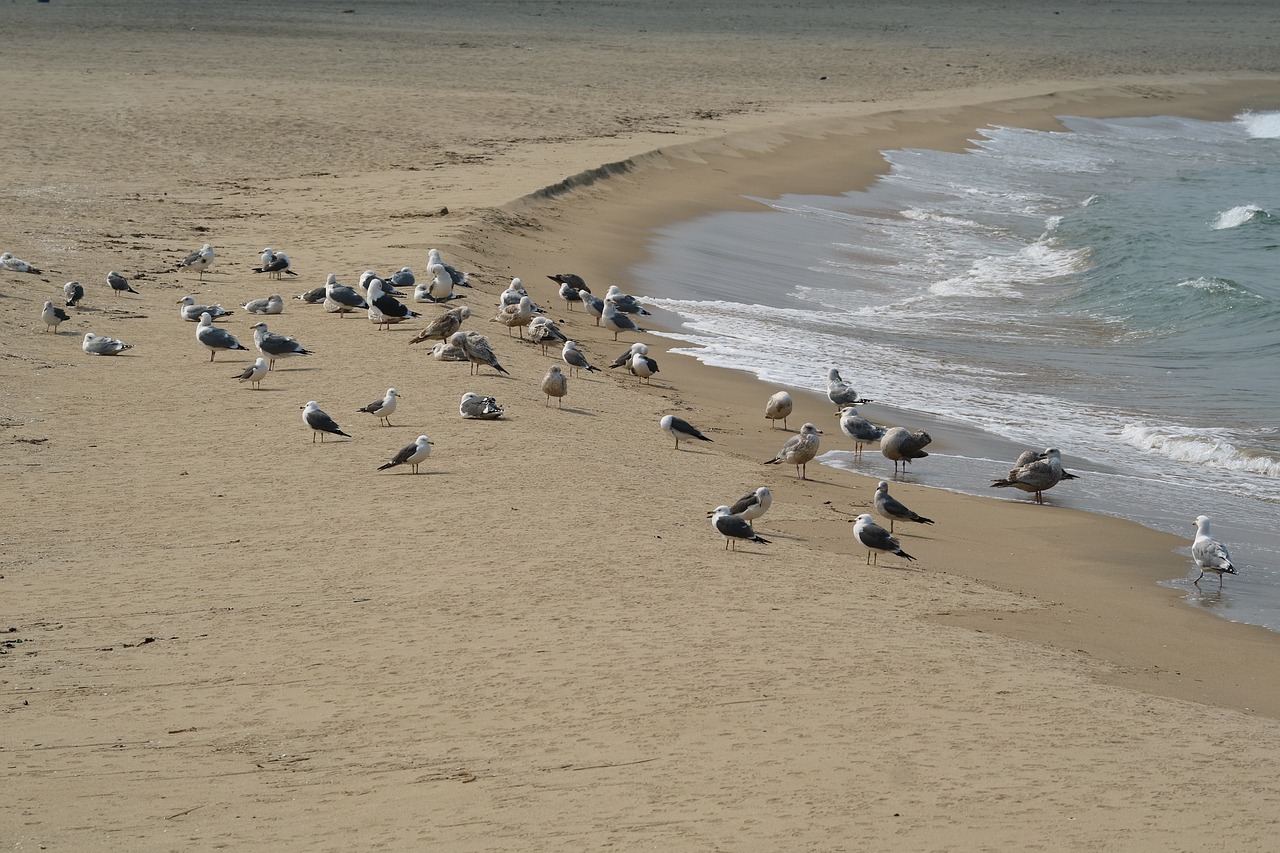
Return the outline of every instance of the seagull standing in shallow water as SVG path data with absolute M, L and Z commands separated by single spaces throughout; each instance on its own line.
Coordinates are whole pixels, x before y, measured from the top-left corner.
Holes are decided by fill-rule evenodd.
M 1201 514 L 1194 521 L 1197 531 L 1192 547 L 1192 557 L 1197 567 L 1201 570 L 1199 575 L 1192 583 L 1198 587 L 1200 579 L 1208 572 L 1217 574 L 1219 578 L 1219 589 L 1222 588 L 1223 573 L 1237 574 L 1236 570 L 1231 561 L 1226 547 L 1209 535 L 1210 518 Z

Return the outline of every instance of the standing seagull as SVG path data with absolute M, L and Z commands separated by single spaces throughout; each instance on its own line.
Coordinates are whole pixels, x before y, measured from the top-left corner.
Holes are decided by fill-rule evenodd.
M 279 279 L 282 274 L 297 276 L 298 274 L 290 269 L 291 261 L 285 254 L 276 252 L 268 246 L 263 251 L 261 257 L 262 265 L 251 270 L 255 273 L 266 273 L 268 278 Z
M 890 519 L 890 533 L 894 532 L 894 519 L 933 525 L 933 520 L 919 515 L 888 494 L 889 484 L 885 481 L 879 481 L 874 498 L 874 507 L 881 516 Z
M 647 331 L 634 323 L 626 314 L 622 312 L 610 302 L 604 301 L 600 317 L 602 325 L 608 330 L 613 332 L 615 342 L 619 333 L 629 331 L 643 332 Z
M 910 562 L 916 559 L 902 550 L 897 539 L 891 536 L 890 532 L 874 523 L 872 516 L 864 513 L 854 519 L 854 535 L 868 550 L 867 565 L 873 564 L 878 565 L 878 553 L 882 551 L 900 556 Z
M 1033 460 L 1010 471 L 1008 477 L 992 482 L 992 487 L 1014 487 L 1026 492 L 1033 492 L 1036 503 L 1043 504 L 1042 492 L 1051 488 L 1061 481 L 1063 474 L 1059 449 L 1049 448 Z
M 637 352 L 632 355 L 628 368 L 633 375 L 637 376 L 638 380 L 650 384 L 651 376 L 659 371 L 657 362 L 644 353 Z
M 842 380 L 837 369 L 832 368 L 828 371 L 827 392 L 828 399 L 838 407 L 850 406 L 870 402 L 870 400 L 858 398 L 855 390 Z
M 452 344 L 462 350 L 470 364 L 472 374 L 478 374 L 480 364 L 487 365 L 500 372 L 509 375 L 508 371 L 502 367 L 493 351 L 487 338 L 477 334 L 469 334 L 461 332 L 455 332 L 448 340 Z
M 487 396 L 482 396 L 473 392 L 466 392 L 461 398 L 459 406 L 460 415 L 465 419 L 496 420 L 504 414 L 504 409 L 498 405 L 495 398 Z
M 41 318 L 46 325 L 46 332 L 51 330 L 57 335 L 57 326 L 71 317 L 61 308 L 53 305 L 52 301 L 46 300 L 43 306 Z
M 582 277 L 572 273 L 548 275 L 549 279 L 556 282 L 560 285 L 558 292 L 559 296 L 566 301 L 568 310 L 573 311 L 573 304 L 583 302 L 581 292 L 592 293 Z
M 787 427 L 786 422 L 794 407 L 794 402 L 790 394 L 784 391 L 779 391 L 772 395 L 766 403 L 765 412 L 765 418 L 771 420 L 771 429 L 776 427 L 776 420 L 783 420 L 784 431 Z
M 266 360 L 260 356 L 250 365 L 235 377 L 241 382 L 249 381 L 254 390 L 260 389 L 260 382 L 267 374 L 269 369 Z
M 114 338 L 104 336 L 100 337 L 90 331 L 85 334 L 82 343 L 82 349 L 86 354 L 97 355 L 116 355 L 124 350 L 132 348 L 132 346 Z
M 347 313 L 368 308 L 368 304 L 362 295 L 349 286 L 338 283 L 336 274 L 330 273 L 327 277 L 325 288 L 324 309 L 329 313 L 339 313 L 340 319 Z
M 43 271 L 33 266 L 21 259 L 17 258 L 7 251 L 0 255 L 0 269 L 16 272 L 38 274 L 42 274 Z
M 368 313 L 370 321 L 389 330 L 391 325 L 421 316 L 385 292 L 384 284 L 381 279 L 374 277 L 369 280 L 367 285 Z
M 772 492 L 766 487 L 760 487 L 754 491 L 742 496 L 729 509 L 731 513 L 749 521 L 753 520 L 761 516 L 772 506 Z
M 615 358 L 608 366 L 611 369 L 624 366 L 630 367 L 632 356 L 637 353 L 647 355 L 649 350 L 648 345 L 638 342 L 630 345 L 629 349 Z
M 471 309 L 466 305 L 446 311 L 430 322 L 427 327 L 410 339 L 409 343 L 413 344 L 428 340 L 437 339 L 445 341 L 458 331 L 463 321 L 471 315 Z
M 860 455 L 864 444 L 874 441 L 880 441 L 886 433 L 885 428 L 874 425 L 859 415 L 853 406 L 846 406 L 837 415 L 840 419 L 839 424 L 841 431 L 855 442 L 855 456 Z
M 882 455 L 894 462 L 894 469 L 896 474 L 900 463 L 904 474 L 908 463 L 914 459 L 926 457 L 930 455 L 922 449 L 932 441 L 930 435 L 923 430 L 913 433 L 903 427 L 894 427 L 885 431 L 880 441 Z
M 604 300 L 584 290 L 578 292 L 584 306 L 589 314 L 595 318 L 595 325 L 600 327 L 601 323 L 602 314 L 605 304 Z
M 650 315 L 650 312 L 643 308 L 635 297 L 624 293 L 615 285 L 611 285 L 604 298 L 606 302 L 612 303 L 619 311 L 629 314 Z
M 742 540 L 764 544 L 770 544 L 770 540 L 758 536 L 754 531 L 749 521 L 731 512 L 730 507 L 721 505 L 711 512 L 711 522 L 714 529 L 725 538 L 725 550 L 736 550 L 736 541 Z
M 513 304 L 504 305 L 495 317 L 491 318 L 491 322 L 498 322 L 507 327 L 509 336 L 512 328 L 518 329 L 521 340 L 524 338 L 524 327 L 529 325 L 534 314 L 532 301 L 527 295 L 523 295 Z
M 212 263 L 215 257 L 215 252 L 211 244 L 205 243 L 202 248 L 189 254 L 177 265 L 176 270 L 188 269 L 198 272 L 201 281 L 204 273 Z
M 570 369 L 570 375 L 572 376 L 575 369 L 579 370 L 584 369 L 590 372 L 598 370 L 589 363 L 584 354 L 578 349 L 575 341 L 571 340 L 566 340 L 562 350 L 562 359 Z
M 660 419 L 660 427 L 675 440 L 675 450 L 679 450 L 679 443 L 682 439 L 686 441 L 697 440 L 712 442 L 712 440 L 703 434 L 700 430 L 681 418 L 669 414 Z
M 273 370 L 276 359 L 313 354 L 292 337 L 270 332 L 265 321 L 260 321 L 251 326 L 254 334 L 255 345 L 261 354 L 269 360 L 269 369 Z
M 799 434 L 792 437 L 786 442 L 773 459 L 766 460 L 764 464 L 772 464 L 784 462 L 796 465 L 798 479 L 807 479 L 806 472 L 807 462 L 812 460 L 817 454 L 819 448 L 821 431 L 813 423 L 807 423 L 802 426 Z
M 1192 547 L 1192 557 L 1197 567 L 1201 570 L 1200 575 L 1192 582 L 1197 586 L 1206 571 L 1219 575 L 1219 589 L 1222 588 L 1223 573 L 1237 574 L 1236 570 L 1231 561 L 1226 547 L 1210 536 L 1210 518 L 1201 514 L 1194 521 L 1197 531 Z
M 529 327 L 529 340 L 541 347 L 543 356 L 547 355 L 548 346 L 568 341 L 567 337 L 559 327 L 548 317 L 540 315 L 532 318 Z
M 356 411 L 360 413 L 368 413 L 378 418 L 380 422 L 385 420 L 387 427 L 391 426 L 389 418 L 395 411 L 399 397 L 399 392 L 394 388 L 388 388 L 384 397 L 369 404 Z
M 547 396 L 545 405 L 549 405 L 550 398 L 556 397 L 558 401 L 558 408 L 562 408 L 562 399 L 567 395 L 568 382 L 560 366 L 552 364 L 542 381 L 541 388 Z
M 250 314 L 273 315 L 277 315 L 283 312 L 284 306 L 282 298 L 280 294 L 273 294 L 268 297 L 256 299 L 243 304 L 243 308 Z
M 77 281 L 69 281 L 64 286 L 63 291 L 67 307 L 75 306 L 84 296 L 84 287 Z
M 226 350 L 247 350 L 248 348 L 242 345 L 235 336 L 224 330 L 213 325 L 212 317 L 208 312 L 204 312 L 200 316 L 196 331 L 196 338 L 199 343 L 210 350 L 210 362 L 213 362 L 217 351 Z
M 114 295 L 118 296 L 121 293 L 125 292 L 137 294 L 138 292 L 132 288 L 127 279 L 117 271 L 113 270 L 107 274 L 107 282 L 113 291 Z
M 432 443 L 426 435 L 420 435 L 414 442 L 400 449 L 392 459 L 378 467 L 379 471 L 404 464 L 412 465 L 412 474 L 419 474 L 418 465 L 429 457 Z
M 313 443 L 315 443 L 317 434 L 323 444 L 325 433 L 349 437 L 329 415 L 319 409 L 317 401 L 309 401 L 303 408 L 302 421 L 313 430 Z

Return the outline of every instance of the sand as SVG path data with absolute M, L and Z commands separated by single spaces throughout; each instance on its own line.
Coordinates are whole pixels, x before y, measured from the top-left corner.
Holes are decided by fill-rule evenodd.
M 1280 107 L 1274 19 L 1267 4 L 983 7 L 931 2 L 873 9 L 810 5 L 799 18 L 774 5 L 542 4 L 432 8 L 432 27 L 397 25 L 395 5 L 261 4 L 79 6 L 15 3 L 0 64 L 7 87 L 0 247 L 43 268 L 43 275 L 0 274 L 0 464 L 9 500 L 0 561 L 4 774 L 0 838 L 10 849 L 523 850 L 616 848 L 678 850 L 1270 849 L 1280 806 L 1280 667 L 1276 634 L 1210 617 L 1155 583 L 1188 570 L 1184 540 L 1064 509 L 895 485 L 894 494 L 939 524 L 902 537 L 917 562 L 868 567 L 848 522 L 869 507 L 875 481 L 811 465 L 809 481 L 763 464 L 786 437 L 761 416 L 771 387 L 670 354 L 655 335 L 612 336 L 564 308 L 546 274 L 569 271 L 643 295 L 626 273 L 652 227 L 763 194 L 862 185 L 882 169 L 876 150 L 891 145 L 959 146 L 984 122 L 1052 127 L 1054 114 L 1228 116 L 1241 106 Z M 340 319 L 294 301 L 268 323 L 316 353 L 280 363 L 255 392 L 233 378 L 257 353 L 207 354 L 173 304 L 185 294 L 227 305 L 409 265 L 422 274 L 430 246 L 474 275 L 469 326 L 489 336 L 512 377 L 437 362 L 408 341 L 421 321 L 379 332 L 361 315 Z M 515 274 L 598 365 L 642 339 L 662 366 L 650 387 L 607 371 L 571 378 L 563 410 L 547 405 L 538 383 L 551 361 L 486 319 Z M 764 483 L 776 500 L 756 528 L 773 542 L 726 554 L 705 513 Z M 58 335 L 44 333 L 38 309 L 75 278 L 89 295 Z M 298 408 L 315 398 L 353 438 L 314 444 Z M 420 474 L 374 469 L 422 432 L 436 443 Z M 671 411 L 699 425 L 714 441 L 673 451 L 656 421 Z M 510 414 L 498 422 L 462 421 L 456 401 L 468 389 L 499 398 Z M 275 284 L 249 272 L 264 245 L 288 251 L 300 278 Z M 813 419 L 841 446 L 827 402 L 799 392 L 791 427 Z M 78 340 L 89 329 L 136 344 L 117 359 L 84 356 Z M 391 385 L 404 396 L 389 428 L 356 411 Z M 207 240 L 220 256 L 203 280 L 173 267 Z M 130 276 L 140 295 L 115 298 L 104 283 L 109 268 Z M 240 310 L 221 324 L 248 343 L 251 319 Z

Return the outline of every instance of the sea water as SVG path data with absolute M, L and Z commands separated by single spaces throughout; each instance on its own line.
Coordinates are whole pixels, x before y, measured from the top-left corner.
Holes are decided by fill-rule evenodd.
M 1103 120 L 1064 116 L 1060 132 L 998 127 L 981 129 L 962 153 L 909 149 L 883 152 L 888 172 L 865 191 L 759 200 L 760 211 L 719 213 L 661 230 L 631 279 L 676 318 L 671 336 L 692 346 L 677 349 L 711 365 L 748 370 L 777 387 L 823 390 L 831 366 L 873 403 L 859 409 L 869 419 L 929 429 L 932 455 L 911 465 L 910 481 L 990 497 L 1026 501 L 1026 493 L 990 488 L 1021 449 L 1059 447 L 1067 469 L 1080 476 L 1045 493 L 1047 502 L 1122 517 L 1187 538 L 1187 547 L 1168 554 L 1168 585 L 1185 591 L 1187 601 L 1233 619 L 1280 630 L 1280 113 L 1244 113 L 1225 123 L 1166 117 Z M 1222 594 L 1211 574 L 1196 589 L 1189 551 L 1195 516 L 1210 515 L 1213 535 L 1227 544 L 1240 574 L 1227 577 Z M 825 464 L 881 478 L 892 471 L 877 451 L 856 459 L 831 414 L 825 412 Z

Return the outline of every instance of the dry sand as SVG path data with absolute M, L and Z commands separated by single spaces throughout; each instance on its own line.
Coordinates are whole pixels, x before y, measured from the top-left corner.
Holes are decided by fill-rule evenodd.
M 865 184 L 886 145 L 959 145 L 984 122 L 1050 127 L 1055 113 L 1228 115 L 1239 106 L 1277 107 L 1276 18 L 1269 4 L 984 7 L 934 2 L 850 11 L 842 4 L 807 6 L 797 21 L 783 5 L 533 4 L 435 7 L 429 29 L 394 5 L 293 4 L 283 12 L 262 4 L 75 6 L 14 4 L 0 66 L 7 84 L 0 247 L 45 268 L 43 276 L 0 275 L 0 456 L 8 507 L 0 585 L 3 618 L 0 844 L 12 849 L 510 850 L 615 848 L 677 850 L 1272 849 L 1280 810 L 1277 635 L 1207 617 L 1154 583 L 1182 571 L 1181 540 L 1092 515 L 900 486 L 894 493 L 939 524 L 903 538 L 919 563 L 868 568 L 847 521 L 868 507 L 874 482 L 811 465 L 809 482 L 761 464 L 785 438 L 760 416 L 771 388 L 670 355 L 649 335 L 662 370 L 650 388 L 618 375 L 574 377 L 563 411 L 546 407 L 537 383 L 550 361 L 485 320 L 510 276 L 519 275 L 597 364 L 626 348 L 556 301 L 547 273 L 572 271 L 643 294 L 626 276 L 651 226 L 762 194 Z M 477 275 L 467 300 L 513 377 L 432 361 L 405 326 L 386 332 L 291 301 L 271 327 L 296 336 L 316 355 L 282 363 L 256 393 L 233 380 L 252 352 L 207 357 L 173 303 L 187 293 L 226 305 L 408 264 L 422 274 L 430 245 Z M 774 543 L 725 553 L 704 512 L 766 482 L 776 503 L 757 528 Z M 38 307 L 74 278 L 90 293 L 58 336 L 43 334 Z M 373 470 L 422 431 L 436 442 L 422 475 Z M 297 409 L 314 398 L 354 437 L 313 445 Z M 668 411 L 700 424 L 715 441 L 674 452 L 655 424 Z M 288 251 L 301 278 L 275 286 L 248 272 L 266 244 Z M 510 417 L 488 424 L 460 420 L 455 406 L 466 389 L 498 397 Z M 355 411 L 392 384 L 405 396 L 390 429 Z M 124 357 L 90 358 L 77 345 L 88 329 L 136 344 Z M 172 266 L 206 240 L 220 253 L 204 282 Z M 792 425 L 814 419 L 838 442 L 827 402 L 800 394 Z M 135 279 L 140 296 L 113 298 L 103 280 L 112 267 Z M 248 342 L 250 319 L 241 311 L 222 324 Z

